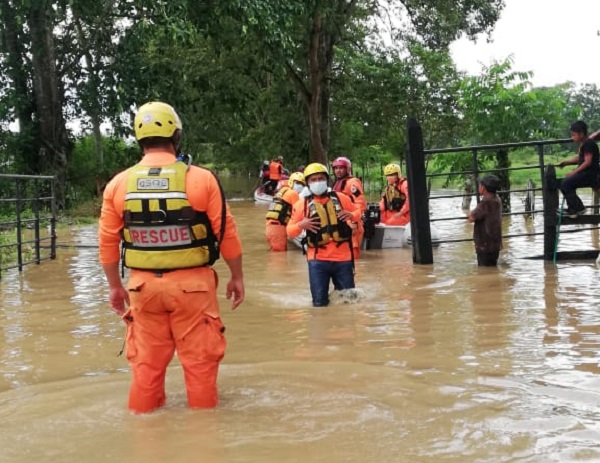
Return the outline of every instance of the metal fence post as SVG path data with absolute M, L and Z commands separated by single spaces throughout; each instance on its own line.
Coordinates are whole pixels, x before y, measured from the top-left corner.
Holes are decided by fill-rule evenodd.
M 553 260 L 557 237 L 557 211 L 559 203 L 558 194 L 558 183 L 554 166 L 550 164 L 546 168 L 545 174 L 542 178 L 543 182 L 544 220 L 544 260 Z
M 427 189 L 425 160 L 423 144 L 422 130 L 415 118 L 409 118 L 407 124 L 407 168 L 409 199 L 411 221 L 410 219 L 413 253 L 413 263 L 420 264 L 432 264 L 433 260 Z

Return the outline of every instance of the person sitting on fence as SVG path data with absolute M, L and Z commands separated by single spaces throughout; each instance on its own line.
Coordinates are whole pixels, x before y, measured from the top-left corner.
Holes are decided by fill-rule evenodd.
M 586 209 L 582 201 L 576 193 L 577 188 L 586 187 L 598 188 L 598 175 L 600 172 L 600 155 L 598 145 L 588 135 L 588 129 L 585 121 L 577 121 L 571 124 L 570 131 L 571 139 L 578 144 L 578 155 L 574 157 L 560 162 L 558 166 L 562 168 L 569 165 L 578 165 L 575 169 L 567 173 L 564 179 L 561 179 L 559 187 L 567 203 L 567 208 L 566 215 L 571 218 L 576 218 L 577 216 L 585 213 Z
M 410 221 L 410 209 L 408 197 L 408 187 L 406 178 L 402 177 L 401 168 L 399 164 L 391 164 L 385 165 L 384 172 L 387 181 L 387 185 L 384 191 L 379 205 L 381 213 L 381 223 L 395 226 L 408 224 Z

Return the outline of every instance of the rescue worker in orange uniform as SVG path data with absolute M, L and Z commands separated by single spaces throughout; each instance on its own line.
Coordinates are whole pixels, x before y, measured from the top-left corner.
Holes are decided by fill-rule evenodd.
M 211 266 L 222 254 L 232 275 L 226 286 L 226 297 L 232 300 L 232 309 L 236 309 L 245 298 L 242 265 L 242 250 L 236 227 L 217 178 L 210 170 L 176 161 L 176 153 L 181 138 L 182 126 L 179 117 L 170 105 L 152 101 L 140 107 L 135 117 L 135 136 L 145 154 L 139 163 L 115 176 L 105 189 L 99 226 L 99 257 L 108 281 L 111 307 L 127 324 L 127 356 L 133 375 L 129 395 L 128 408 L 135 413 L 147 413 L 166 403 L 165 384 L 166 369 L 176 351 L 184 371 L 188 405 L 192 408 L 211 408 L 217 406 L 218 396 L 216 383 L 219 364 L 224 354 L 226 342 L 217 299 L 217 275 Z M 131 269 L 128 284 L 123 286 L 119 270 L 121 244 L 123 265 Z
M 280 188 L 276 193 L 266 215 L 266 239 L 270 246 L 269 250 L 277 252 L 287 250 L 287 239 L 286 226 L 291 216 L 292 207 L 299 200 L 299 194 L 305 187 L 304 177 L 303 173 L 296 172 L 291 174 L 287 185 Z
M 274 195 L 274 194 L 278 187 L 280 181 L 284 172 L 283 160 L 283 156 L 278 156 L 278 158 L 271 161 L 269 168 L 269 183 L 265 185 L 265 192 L 270 195 Z
M 294 205 L 291 218 L 287 226 L 288 237 L 293 238 L 306 231 L 307 256 L 310 287 L 313 307 L 327 306 L 329 302 L 329 285 L 332 280 L 335 290 L 354 288 L 354 264 L 352 254 L 352 229 L 347 222 L 358 222 L 361 218 L 361 212 L 357 205 L 345 194 L 332 191 L 328 188 L 329 173 L 326 167 L 319 163 L 312 163 L 307 166 L 304 172 L 305 180 L 311 195 L 299 199 Z
M 362 214 L 367 210 L 367 203 L 365 198 L 363 185 L 360 179 L 351 175 L 351 161 L 345 157 L 338 157 L 333 161 L 332 166 L 336 180 L 332 188 L 334 191 L 343 193 L 352 199 L 358 206 Z M 357 222 L 352 224 L 353 231 L 352 235 L 353 255 L 354 259 L 358 259 L 362 242 L 364 235 L 364 229 L 363 220 Z
M 408 187 L 406 178 L 402 177 L 400 164 L 391 164 L 385 165 L 384 172 L 387 181 L 387 185 L 383 193 L 379 204 L 381 213 L 380 222 L 386 225 L 407 225 L 410 221 L 410 208 L 408 196 Z

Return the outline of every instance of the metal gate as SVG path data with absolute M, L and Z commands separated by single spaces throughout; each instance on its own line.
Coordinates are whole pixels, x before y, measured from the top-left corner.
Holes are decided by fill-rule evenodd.
M 17 268 L 21 272 L 24 266 L 33 263 L 40 264 L 43 260 L 56 259 L 56 230 L 57 214 L 55 196 L 55 177 L 51 176 L 18 175 L 0 174 L 0 279 L 6 270 Z

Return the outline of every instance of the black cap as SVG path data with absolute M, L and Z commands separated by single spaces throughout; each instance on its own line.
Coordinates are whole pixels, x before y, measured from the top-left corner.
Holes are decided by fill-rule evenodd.
M 494 193 L 501 188 L 501 183 L 498 177 L 494 175 L 487 175 L 482 178 L 479 178 L 479 183 L 483 185 L 489 193 Z

